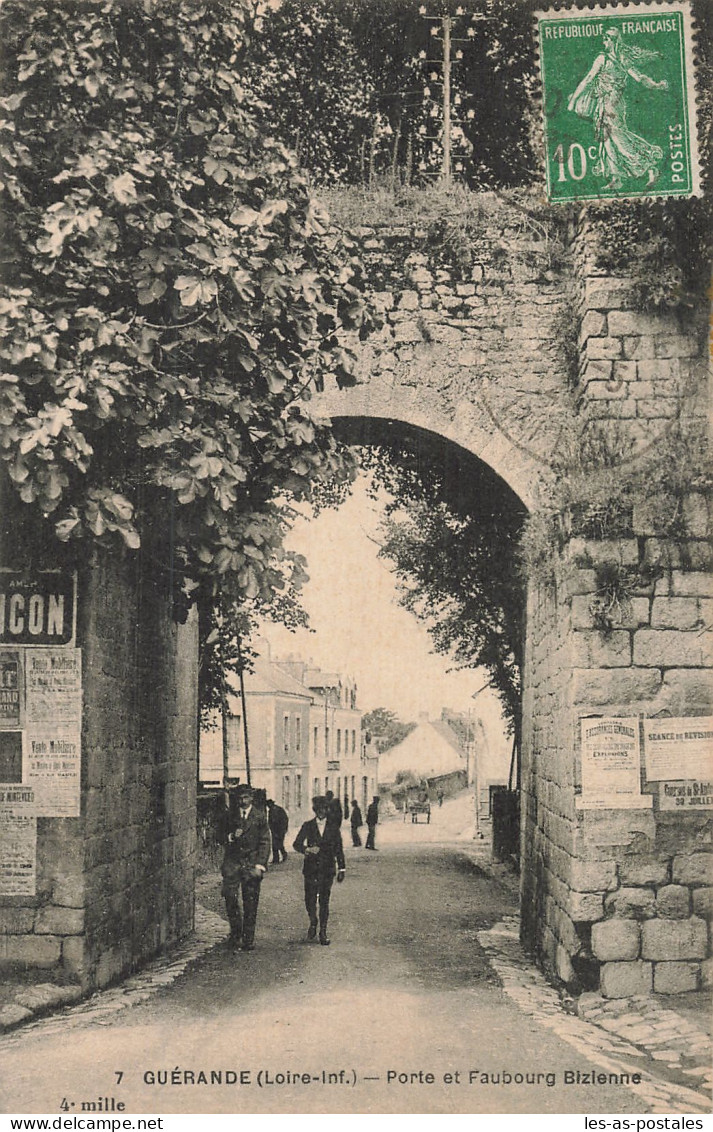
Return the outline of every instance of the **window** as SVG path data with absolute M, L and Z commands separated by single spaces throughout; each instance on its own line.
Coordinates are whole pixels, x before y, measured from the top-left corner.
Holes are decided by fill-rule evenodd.
M 301 774 L 297 774 L 295 780 L 295 805 L 298 810 L 302 807 L 302 778 Z
M 330 757 L 329 756 L 329 738 L 330 734 L 328 726 L 325 726 L 325 748 L 324 753 L 326 758 Z
M 318 727 L 314 727 L 313 732 L 313 753 L 316 757 L 318 753 Z
M 285 809 L 289 809 L 290 805 L 290 775 L 283 775 L 282 794 L 282 805 Z
M 341 753 L 341 729 L 337 729 L 337 733 L 336 754 L 338 758 Z
M 355 776 L 351 775 L 351 795 L 352 799 L 356 799 L 355 786 Z
M 229 714 L 227 718 L 227 733 L 228 749 L 229 755 L 235 756 L 241 753 L 242 749 L 242 718 L 240 714 Z
M 352 731 L 352 754 L 355 754 L 356 750 L 356 731 L 354 728 Z
M 325 781 L 325 794 L 329 789 L 329 776 L 325 776 L 324 783 Z
M 285 756 L 289 755 L 289 726 L 290 718 L 288 714 L 285 714 L 283 718 L 283 747 Z
M 315 777 L 313 781 L 313 796 L 318 796 L 320 792 L 320 780 Z
M 301 727 L 302 719 L 301 715 L 295 715 L 295 749 L 298 753 L 301 749 Z

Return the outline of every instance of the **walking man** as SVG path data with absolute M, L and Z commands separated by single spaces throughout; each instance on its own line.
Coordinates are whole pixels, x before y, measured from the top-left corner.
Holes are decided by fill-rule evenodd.
M 267 867 L 270 851 L 270 835 L 266 815 L 253 805 L 253 790 L 248 784 L 239 784 L 236 791 L 238 807 L 236 815 L 228 818 L 227 842 L 221 870 L 223 878 L 222 889 L 231 930 L 229 939 L 235 950 L 239 947 L 244 951 L 254 950 L 255 927 L 262 879 Z
M 374 796 L 372 801 L 367 810 L 366 821 L 368 829 L 368 834 L 365 848 L 376 851 L 375 840 L 375 832 L 378 821 L 379 796 Z
M 359 830 L 363 825 L 363 820 L 361 811 L 355 798 L 351 804 L 350 824 L 351 828 L 352 841 L 353 847 L 360 847 L 362 842 Z
M 283 843 L 288 829 L 289 821 L 287 813 L 284 808 L 276 804 L 272 799 L 267 799 L 268 823 L 272 840 L 272 864 L 278 864 L 286 859 L 287 852 Z
M 339 824 L 328 819 L 328 804 L 324 795 L 312 798 L 312 806 L 315 817 L 303 824 L 294 842 L 294 850 L 304 855 L 303 871 L 305 904 L 309 918 L 308 940 L 313 940 L 317 936 L 318 920 L 319 915 L 319 943 L 328 947 L 327 927 L 331 891 L 335 873 L 338 884 L 345 879 L 345 861 Z

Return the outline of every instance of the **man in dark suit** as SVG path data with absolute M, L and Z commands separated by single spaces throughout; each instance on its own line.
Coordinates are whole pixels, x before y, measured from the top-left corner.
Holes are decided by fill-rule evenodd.
M 294 842 L 294 849 L 305 856 L 303 871 L 305 903 L 309 918 L 308 939 L 313 940 L 317 934 L 319 906 L 319 942 L 326 947 L 330 942 L 327 936 L 330 896 L 335 873 L 338 884 L 345 879 L 345 860 L 339 824 L 330 820 L 327 799 L 321 795 L 311 799 L 315 817 L 303 824 Z
M 362 843 L 359 830 L 363 825 L 363 820 L 361 811 L 357 801 L 352 799 L 351 808 L 350 824 L 352 837 L 352 843 L 354 847 L 360 847 Z
M 256 921 L 262 878 L 267 868 L 270 851 L 270 834 L 265 813 L 253 806 L 253 790 L 248 784 L 239 784 L 236 791 L 237 807 L 235 814 L 229 816 L 225 852 L 221 870 L 223 878 L 222 889 L 231 930 L 229 939 L 234 947 L 247 951 L 253 950 Z
M 272 840 L 272 864 L 278 864 L 286 859 L 287 852 L 283 843 L 288 829 L 289 821 L 287 813 L 284 808 L 275 803 L 273 799 L 267 799 L 268 822 Z
M 367 809 L 366 822 L 368 830 L 368 834 L 365 849 L 376 850 L 375 841 L 375 833 L 378 822 L 378 818 L 379 796 L 374 796 L 372 801 Z

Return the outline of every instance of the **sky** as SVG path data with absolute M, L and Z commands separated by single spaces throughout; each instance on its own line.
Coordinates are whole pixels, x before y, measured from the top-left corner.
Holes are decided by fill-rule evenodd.
M 285 545 L 307 557 L 310 580 L 301 592 L 313 632 L 299 629 L 296 633 L 264 621 L 260 632 L 269 643 L 273 659 L 292 653 L 323 668 L 356 677 L 359 706 L 363 712 L 382 705 L 406 721 L 417 720 L 420 712 L 439 719 L 442 707 L 478 714 L 495 734 L 503 730 L 497 698 L 489 688 L 474 700 L 470 697 L 488 681 L 488 674 L 481 669 L 454 672 L 448 658 L 434 654 L 426 626 L 397 604 L 396 584 L 388 560 L 378 559 L 378 525 L 383 515 L 383 503 L 368 498 L 366 476 L 360 476 L 349 499 L 338 509 L 327 509 L 314 519 L 297 521 Z

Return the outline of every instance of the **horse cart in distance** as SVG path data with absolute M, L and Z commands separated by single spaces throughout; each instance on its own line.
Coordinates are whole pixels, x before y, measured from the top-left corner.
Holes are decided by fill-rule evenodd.
M 408 790 L 404 815 L 404 822 L 410 814 L 412 824 L 418 823 L 423 815 L 427 824 L 430 824 L 431 808 L 427 791 L 421 787 L 413 787 Z

